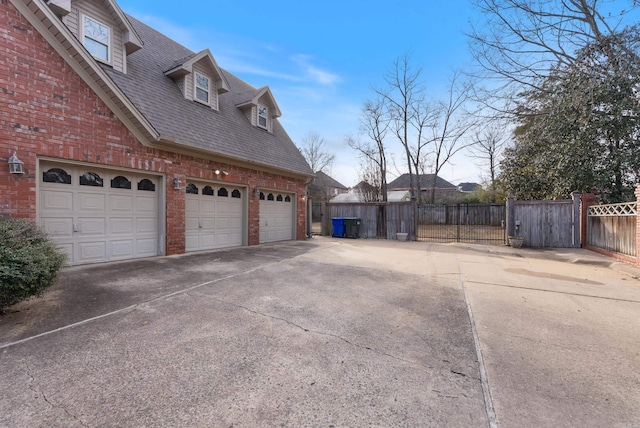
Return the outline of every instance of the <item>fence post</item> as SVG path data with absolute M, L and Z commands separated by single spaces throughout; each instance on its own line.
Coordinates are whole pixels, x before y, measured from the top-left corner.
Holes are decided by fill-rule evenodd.
M 581 233 L 581 229 L 580 225 L 581 221 L 580 212 L 580 202 L 581 194 L 576 191 L 571 193 L 573 203 L 572 220 L 572 245 L 575 249 L 580 247 Z
M 635 190 L 636 202 L 636 260 L 636 264 L 640 267 L 640 210 L 637 208 L 640 208 L 640 185 L 638 185 Z
M 507 225 L 506 223 L 507 236 L 515 236 L 515 218 L 514 199 L 512 195 L 508 195 L 506 202 L 506 219 Z
M 595 203 L 595 195 L 590 193 L 581 195 L 580 218 L 580 232 L 581 246 L 584 248 L 588 246 L 587 238 L 588 222 L 588 217 L 587 215 L 589 206 L 594 205 Z
M 327 202 L 323 200 L 321 206 L 321 235 L 324 236 L 328 236 L 331 234 L 329 226 L 330 217 L 328 211 L 328 207 Z

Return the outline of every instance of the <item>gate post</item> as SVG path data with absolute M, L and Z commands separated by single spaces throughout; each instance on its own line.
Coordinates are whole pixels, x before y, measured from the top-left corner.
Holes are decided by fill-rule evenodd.
M 506 222 L 507 236 L 515 236 L 515 219 L 514 198 L 512 195 L 508 195 L 506 202 Z
M 580 248 L 581 233 L 581 229 L 580 225 L 581 221 L 580 212 L 580 198 L 581 194 L 576 191 L 571 193 L 573 203 L 572 218 L 572 247 L 576 248 Z
M 589 206 L 594 205 L 595 203 L 595 194 L 588 193 L 581 196 L 580 217 L 580 232 L 581 244 L 582 248 L 586 248 L 588 245 L 587 239 L 588 219 L 587 215 Z
M 640 209 L 639 211 L 640 205 L 640 185 L 638 185 L 635 190 L 636 202 L 636 265 L 640 266 Z

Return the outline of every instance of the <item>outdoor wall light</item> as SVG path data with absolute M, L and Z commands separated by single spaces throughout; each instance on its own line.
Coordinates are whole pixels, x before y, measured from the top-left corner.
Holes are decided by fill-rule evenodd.
M 181 189 L 181 181 L 178 177 L 174 177 L 173 181 L 174 189 L 178 190 Z
M 23 174 L 24 172 L 24 163 L 18 159 L 15 150 L 13 154 L 8 160 L 9 168 L 9 172 L 12 174 Z
M 227 176 L 229 173 L 226 171 L 222 171 L 217 169 L 213 172 L 219 177 L 222 173 L 222 175 Z
M 260 189 L 256 186 L 255 188 L 254 186 L 253 193 L 256 196 L 258 196 L 260 192 Z

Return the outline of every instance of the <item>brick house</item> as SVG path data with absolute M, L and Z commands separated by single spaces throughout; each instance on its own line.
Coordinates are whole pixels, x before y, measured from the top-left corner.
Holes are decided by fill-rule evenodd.
M 423 201 L 428 201 L 433 193 L 434 199 L 437 203 L 445 203 L 457 200 L 459 196 L 458 191 L 458 187 L 445 180 L 440 177 L 436 177 L 432 174 L 420 174 L 414 176 L 414 180 L 419 180 Z M 389 191 L 405 191 L 410 190 L 410 175 L 407 173 L 401 175 L 386 186 Z M 435 177 L 435 185 L 434 184 Z
M 193 52 L 129 16 L 112 0 L 0 0 L 0 124 L 0 160 L 8 162 L 14 153 L 24 165 L 24 174 L 9 173 L 8 166 L 0 168 L 0 215 L 27 218 L 39 223 L 69 255 L 70 265 L 101 262 L 305 238 L 306 212 L 306 186 L 314 174 L 279 122 L 280 110 L 269 87 L 255 88 L 218 66 L 210 51 Z

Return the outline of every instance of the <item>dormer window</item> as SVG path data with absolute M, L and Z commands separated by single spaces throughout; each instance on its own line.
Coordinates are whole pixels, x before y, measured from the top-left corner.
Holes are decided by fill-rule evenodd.
M 107 63 L 111 63 L 111 29 L 107 26 L 87 16 L 83 16 L 82 25 L 83 43 L 86 49 L 97 59 Z
M 259 126 L 266 129 L 267 128 L 268 108 L 262 105 L 258 105 L 258 126 Z
M 210 103 L 210 79 L 202 74 L 195 72 L 194 99 L 209 106 Z

